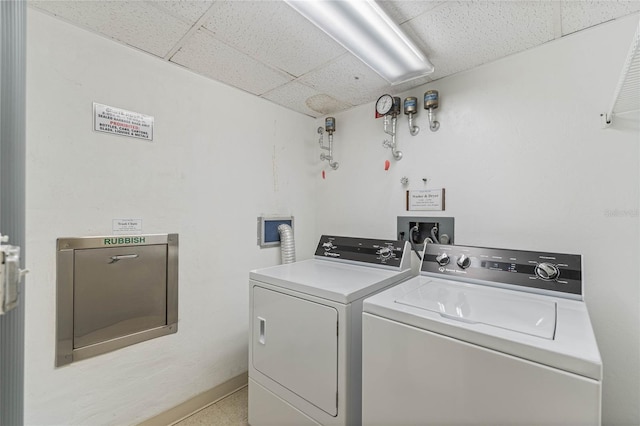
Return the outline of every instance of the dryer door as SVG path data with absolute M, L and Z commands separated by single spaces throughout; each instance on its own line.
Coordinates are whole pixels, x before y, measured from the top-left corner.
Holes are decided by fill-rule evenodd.
M 337 329 L 338 313 L 335 308 L 259 287 L 255 286 L 253 290 L 253 361 L 254 368 L 332 416 L 337 416 L 337 374 L 338 342 Z

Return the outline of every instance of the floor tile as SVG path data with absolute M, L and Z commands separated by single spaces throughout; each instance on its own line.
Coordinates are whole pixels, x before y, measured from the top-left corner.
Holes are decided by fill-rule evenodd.
M 219 401 L 201 410 L 173 425 L 176 426 L 247 426 L 248 412 L 248 391 L 246 386 L 239 390 Z

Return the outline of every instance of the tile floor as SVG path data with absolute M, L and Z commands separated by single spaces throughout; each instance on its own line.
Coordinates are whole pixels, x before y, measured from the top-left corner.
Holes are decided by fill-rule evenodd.
M 248 426 L 248 405 L 247 401 L 248 395 L 248 389 L 245 385 L 245 387 L 233 393 L 219 401 L 174 424 L 173 426 Z

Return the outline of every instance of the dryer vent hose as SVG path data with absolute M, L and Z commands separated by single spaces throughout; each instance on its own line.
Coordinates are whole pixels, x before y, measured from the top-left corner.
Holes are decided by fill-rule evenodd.
M 296 262 L 295 255 L 295 245 L 294 241 L 293 230 L 291 226 L 286 224 L 280 224 L 277 229 L 280 236 L 281 244 L 281 256 L 282 264 L 287 264 Z

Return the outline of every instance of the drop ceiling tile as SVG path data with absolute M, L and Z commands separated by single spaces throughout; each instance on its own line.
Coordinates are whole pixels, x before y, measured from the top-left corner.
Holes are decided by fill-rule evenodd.
M 435 71 L 431 78 L 436 79 L 542 44 L 554 38 L 554 9 L 553 2 L 527 1 L 510 2 L 506 1 L 480 1 L 462 2 L 449 2 L 402 25 L 403 29 L 421 46 L 435 67 Z
M 215 0 L 150 0 L 148 3 L 165 11 L 182 20 L 191 25 L 197 22 L 204 13 L 210 8 L 214 1 Z
M 169 14 L 140 1 L 116 1 L 102 0 L 100 1 L 29 1 L 30 5 L 55 15 L 74 24 L 104 35 L 158 56 L 162 57 L 174 46 L 189 29 L 189 25 L 177 19 Z
M 187 40 L 178 52 L 171 58 L 171 62 L 182 65 L 198 73 L 254 94 L 260 95 L 292 80 L 284 74 L 257 61 L 217 40 L 205 31 L 200 30 Z
M 640 1 L 620 1 L 610 0 L 608 1 L 562 1 L 561 5 L 562 19 L 562 34 L 566 35 L 582 29 L 636 12 L 640 11 Z
M 302 76 L 297 81 L 315 89 L 319 92 L 327 94 L 339 100 L 355 105 L 359 105 L 374 100 L 383 93 L 388 84 L 384 79 L 348 52 L 334 62 Z
M 341 46 L 282 1 L 240 1 L 226 0 L 216 2 L 210 19 L 204 24 L 205 28 L 213 33 L 216 38 L 258 60 L 297 77 L 338 57 L 346 51 Z
M 377 2 L 395 23 L 401 24 L 418 16 L 428 11 L 433 9 L 443 3 L 442 1 L 430 0 L 382 0 Z
M 277 88 L 265 94 L 262 97 L 285 107 L 313 117 L 317 117 L 328 114 L 348 109 L 353 106 L 338 100 L 329 95 L 325 94 L 295 81 L 293 81 Z
M 565 35 L 602 22 L 640 11 L 640 1 L 558 1 L 554 0 L 522 1 L 479 0 L 473 1 L 381 0 L 382 6 L 422 48 L 436 67 L 436 72 L 428 77 L 396 86 L 392 86 L 281 1 L 265 0 L 106 0 L 84 1 L 33 0 L 29 5 L 59 17 L 63 20 L 159 56 L 171 55 L 185 37 L 184 46 L 173 56 L 172 61 L 202 74 L 309 115 L 329 113 L 330 104 L 337 110 L 375 100 L 382 93 L 398 94 L 425 83 L 541 44 L 561 34 Z M 206 27 L 198 31 L 192 26 L 206 14 Z

